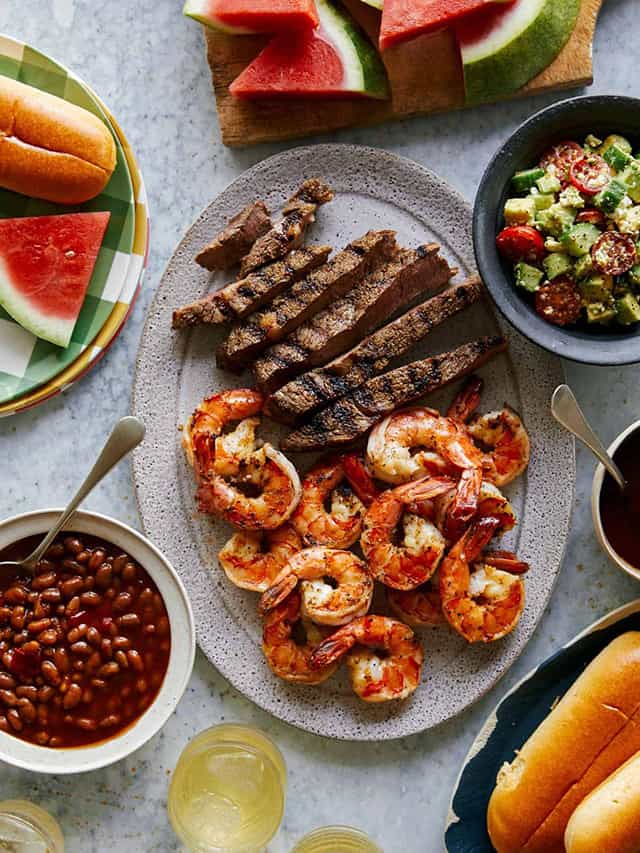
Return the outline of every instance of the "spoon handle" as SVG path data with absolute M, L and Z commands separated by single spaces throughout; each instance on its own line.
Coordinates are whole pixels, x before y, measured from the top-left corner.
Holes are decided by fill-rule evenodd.
M 138 445 L 143 440 L 145 433 L 145 428 L 142 422 L 135 417 L 127 416 L 118 421 L 93 467 L 66 508 L 62 513 L 54 526 L 45 538 L 24 562 L 37 562 L 66 523 L 78 506 L 92 490 L 118 462 Z
M 556 420 L 590 449 L 616 481 L 623 491 L 626 487 L 626 481 L 620 469 L 611 457 L 604 446 L 587 421 L 573 393 L 568 385 L 564 384 L 557 387 L 552 397 L 551 406 L 552 413 Z

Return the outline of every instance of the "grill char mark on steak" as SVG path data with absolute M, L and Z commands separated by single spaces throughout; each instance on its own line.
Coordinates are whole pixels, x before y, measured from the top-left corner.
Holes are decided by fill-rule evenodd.
M 343 295 L 372 270 L 375 265 L 391 257 L 396 250 L 395 234 L 391 231 L 370 231 L 361 238 L 351 243 L 326 264 L 292 286 L 274 300 L 270 305 L 250 316 L 242 323 L 233 327 L 227 340 L 219 349 L 217 355 L 218 366 L 233 370 L 241 369 L 266 347 L 281 340 L 315 313 L 326 307 L 330 301 Z
M 354 391 L 351 397 L 341 399 L 314 415 L 308 423 L 284 438 L 281 444 L 283 450 L 302 452 L 349 445 L 361 437 L 382 418 L 390 414 L 396 409 L 415 401 L 427 394 L 473 372 L 493 357 L 507 348 L 507 341 L 498 335 L 479 339 L 461 346 L 447 353 L 411 363 L 370 380 Z
M 213 241 L 204 248 L 196 255 L 195 260 L 199 265 L 209 270 L 228 270 L 239 262 L 250 250 L 254 243 L 272 228 L 270 213 L 264 202 L 258 200 L 248 205 L 238 214 L 231 219 L 223 231 L 215 237 Z
M 326 405 L 345 396 L 373 377 L 382 373 L 393 361 L 408 352 L 419 341 L 425 338 L 431 330 L 477 301 L 483 292 L 483 286 L 479 277 L 475 276 L 460 284 L 451 286 L 443 292 L 422 303 L 372 334 L 343 355 L 339 356 L 328 364 L 292 380 L 268 398 L 265 410 L 272 418 L 283 423 L 294 424 Z
M 334 197 L 333 191 L 318 178 L 306 180 L 288 201 L 283 210 L 283 219 L 255 242 L 241 262 L 240 275 L 242 277 L 266 264 L 284 257 L 288 251 L 301 245 L 306 229 L 315 219 L 315 213 L 320 205 L 330 202 Z
M 446 262 L 438 253 L 440 247 L 436 244 L 422 245 L 414 250 L 403 250 L 387 263 L 378 267 L 348 293 L 300 326 L 284 341 L 270 348 L 255 364 L 253 370 L 258 387 L 265 393 L 273 392 L 290 378 L 310 368 L 324 363 L 353 345 L 387 318 L 425 292 L 440 290 L 454 274 Z
M 206 324 L 221 324 L 245 316 L 266 304 L 278 295 L 287 287 L 326 262 L 332 248 L 328 246 L 309 246 L 294 250 L 284 258 L 255 271 L 239 281 L 235 281 L 197 301 L 174 311 L 172 325 L 174 329 Z

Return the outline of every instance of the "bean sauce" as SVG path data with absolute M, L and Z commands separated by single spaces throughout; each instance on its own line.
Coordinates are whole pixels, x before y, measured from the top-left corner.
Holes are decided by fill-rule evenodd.
M 614 550 L 629 563 L 636 568 L 640 568 L 640 430 L 634 430 L 615 451 L 614 458 L 619 466 L 628 484 L 624 496 L 612 477 L 606 472 L 600 496 L 600 514 L 605 534 Z
M 70 533 L 57 537 L 38 564 L 34 578 L 2 577 L 0 589 L 0 730 L 32 743 L 53 748 L 84 746 L 114 737 L 137 720 L 154 701 L 167 671 L 171 646 L 169 619 L 162 597 L 149 574 L 121 549 L 95 537 Z M 22 559 L 36 547 L 41 536 L 24 538 L 0 552 L 0 560 Z

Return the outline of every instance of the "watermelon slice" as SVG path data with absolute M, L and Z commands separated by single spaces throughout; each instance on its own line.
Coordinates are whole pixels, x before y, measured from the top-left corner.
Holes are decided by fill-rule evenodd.
M 251 64 L 239 75 L 229 88 L 231 93 L 239 98 L 294 97 L 335 97 L 362 96 L 382 99 L 390 96 L 385 68 L 376 50 L 346 11 L 333 5 L 327 0 L 316 0 L 320 23 L 319 29 L 301 34 L 294 39 L 284 34 L 273 39 Z
M 515 0 L 502 8 L 488 9 L 459 24 L 457 30 L 464 71 L 466 99 L 470 104 L 496 99 L 515 92 L 548 66 L 560 52 L 574 30 L 580 7 L 580 0 Z
M 273 33 L 284 30 L 314 29 L 319 23 L 314 0 L 187 0 L 182 12 L 207 26 L 232 34 Z
M 501 3 L 508 2 L 508 0 L 384 0 L 379 42 L 380 49 L 383 50 L 427 33 L 452 25 L 461 18 L 479 10 Z
M 61 347 L 67 347 L 85 297 L 110 217 L 110 212 L 93 212 L 0 220 L 0 304 L 17 322 L 37 336 Z

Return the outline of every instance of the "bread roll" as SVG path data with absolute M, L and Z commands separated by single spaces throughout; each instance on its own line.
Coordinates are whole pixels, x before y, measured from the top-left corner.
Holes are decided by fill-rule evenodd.
M 488 808 L 488 832 L 498 853 L 562 853 L 564 832 L 570 817 L 581 801 L 605 779 L 640 748 L 640 632 L 629 632 L 617 638 L 596 657 L 525 744 L 511 764 L 501 768 Z
M 101 193 L 113 173 L 116 163 L 116 148 L 112 134 L 101 120 L 88 111 L 54 96 L 0 75 L 0 186 L 26 195 L 64 204 L 82 203 Z
M 571 817 L 564 836 L 565 846 L 567 853 L 637 853 L 640 849 L 640 752 L 627 762 L 583 800 Z

